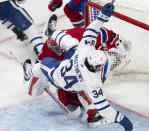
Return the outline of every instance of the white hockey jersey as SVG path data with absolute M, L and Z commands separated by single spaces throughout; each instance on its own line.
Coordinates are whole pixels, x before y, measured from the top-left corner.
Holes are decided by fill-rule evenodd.
M 65 59 L 64 61 L 60 62 L 59 66 L 57 68 L 53 68 L 53 69 L 49 71 L 54 73 L 51 74 L 51 72 L 49 76 L 56 86 L 60 88 L 63 88 L 64 90 L 77 92 L 83 90 L 85 89 L 83 88 L 94 87 L 101 87 L 102 85 L 101 77 L 101 73 L 97 72 L 92 72 L 88 70 L 85 64 L 85 61 L 89 52 L 92 50 L 94 50 L 94 48 L 86 47 L 82 47 L 83 46 L 79 47 L 75 52 L 73 48 L 70 52 L 70 54 L 65 54 L 67 55 L 72 55 L 72 56 L 70 59 Z M 71 53 L 72 52 L 73 52 L 73 55 Z

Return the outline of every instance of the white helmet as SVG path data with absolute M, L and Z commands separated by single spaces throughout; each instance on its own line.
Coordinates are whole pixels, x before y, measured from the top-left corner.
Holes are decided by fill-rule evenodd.
M 107 56 L 106 55 L 103 51 L 99 50 L 95 50 L 91 52 L 90 52 L 87 58 L 87 60 L 90 66 L 91 65 L 95 70 L 95 71 L 99 71 L 105 64 L 107 60 Z

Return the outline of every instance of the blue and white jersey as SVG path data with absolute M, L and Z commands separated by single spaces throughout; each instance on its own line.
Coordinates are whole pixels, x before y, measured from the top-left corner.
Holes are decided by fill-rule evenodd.
M 102 83 L 101 79 L 102 75 L 103 72 L 91 72 L 87 67 L 85 64 L 85 61 L 88 54 L 91 50 L 94 50 L 94 48 L 90 48 L 86 49 L 82 48 L 83 49 L 79 50 L 72 51 L 73 49 L 69 51 L 67 55 L 71 55 L 71 57 L 60 62 L 61 61 L 57 61 L 52 58 L 47 58 L 43 59 L 42 64 L 42 68 L 43 72 L 47 72 L 47 76 L 50 82 L 54 84 L 55 86 L 59 88 L 63 88 L 65 90 L 78 92 L 79 91 L 84 90 L 84 88 L 91 87 L 102 87 Z M 54 62 L 55 61 L 54 65 L 50 64 L 50 63 Z M 45 68 L 45 66 L 47 67 L 49 68 Z
M 32 25 L 33 21 L 31 17 L 26 11 L 25 9 L 21 7 L 15 2 L 11 0 L 10 1 L 6 0 L 8 1 L 4 1 L 0 2 L 0 11 L 1 9 L 0 16 L 0 20 L 2 20 L 4 24 L 7 21 L 9 21 L 14 25 L 20 29 L 21 31 L 25 31 L 27 29 Z

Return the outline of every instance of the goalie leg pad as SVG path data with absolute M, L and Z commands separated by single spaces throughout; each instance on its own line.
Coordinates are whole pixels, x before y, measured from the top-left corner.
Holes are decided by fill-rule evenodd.
M 62 89 L 58 89 L 57 91 L 59 100 L 66 106 L 70 104 L 70 105 L 77 106 L 81 106 L 82 108 L 82 106 L 80 102 L 76 93 L 74 93 L 68 92 Z
M 28 94 L 31 96 L 36 97 L 42 95 L 45 89 L 45 88 L 49 88 L 48 85 L 47 87 L 45 83 L 47 82 L 43 79 L 45 78 L 41 78 L 33 77 L 30 82 L 29 90 Z

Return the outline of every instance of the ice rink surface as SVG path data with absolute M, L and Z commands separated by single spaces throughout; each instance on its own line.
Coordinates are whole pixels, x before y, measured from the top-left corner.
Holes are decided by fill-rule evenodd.
M 23 83 L 23 71 L 21 66 L 12 56 L 9 52 L 10 50 L 22 61 L 28 58 L 34 59 L 36 57 L 26 44 L 21 42 L 17 40 L 12 32 L 5 29 L 4 27 L 0 26 L 0 131 L 93 131 L 97 130 L 104 131 L 120 131 L 124 130 L 117 124 L 108 125 L 97 128 L 89 128 L 79 120 L 70 120 L 58 106 L 45 94 L 38 98 L 33 98 L 27 95 L 27 83 Z M 130 118 L 134 125 L 134 131 L 148 131 L 149 129 L 149 92 L 149 81 L 139 81 L 131 80 L 133 81 L 123 80 L 119 80 L 109 83 L 105 84 L 103 88 L 108 99 L 111 103 L 113 107 L 120 111 Z M 31 0 L 33 1 L 28 1 L 23 5 L 33 18 L 42 31 L 44 21 L 45 21 L 49 13 L 47 7 L 48 1 L 42 1 L 42 3 L 38 0 Z M 63 12 L 57 12 L 59 17 L 58 22 L 58 29 L 69 28 L 73 27 L 68 21 L 66 17 L 64 17 Z M 139 8 L 144 7 L 148 4 L 149 6 L 149 2 L 142 1 Z M 135 5 L 139 5 L 139 0 L 135 0 Z M 134 2 L 133 0 L 129 0 L 129 2 Z M 67 22 L 67 25 L 61 23 L 64 23 Z
M 105 126 L 101 126 L 97 128 L 90 128 L 85 124 L 78 119 L 74 119 L 74 120 L 68 118 L 64 113 L 49 97 L 45 97 L 32 102 L 26 103 L 19 105 L 7 110 L 0 111 L 0 126 L 7 131 L 121 131 L 125 130 L 118 124 L 110 124 Z M 112 105 L 114 108 L 120 111 L 126 115 L 130 118 L 134 125 L 134 131 L 148 131 L 149 123 L 149 121 L 130 112 L 128 112 L 122 109 Z

